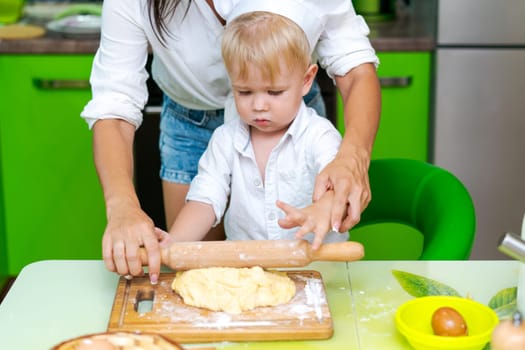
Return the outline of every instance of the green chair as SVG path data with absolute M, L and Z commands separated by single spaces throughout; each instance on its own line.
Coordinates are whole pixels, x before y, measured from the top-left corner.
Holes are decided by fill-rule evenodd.
M 369 172 L 372 200 L 361 216 L 360 223 L 350 230 L 350 240 L 361 242 L 365 249 L 365 260 L 465 260 L 469 258 L 475 235 L 475 212 L 472 199 L 465 187 L 453 174 L 437 166 L 422 161 L 407 159 L 379 159 L 371 161 Z

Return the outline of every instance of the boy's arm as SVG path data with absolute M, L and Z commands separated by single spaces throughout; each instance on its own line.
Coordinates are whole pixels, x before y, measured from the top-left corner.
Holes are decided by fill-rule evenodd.
M 301 227 L 297 232 L 295 237 L 299 239 L 304 237 L 307 233 L 312 232 L 314 233 L 315 237 L 312 243 L 312 247 L 314 250 L 320 247 L 326 234 L 332 230 L 331 219 L 331 215 L 334 193 L 331 189 L 323 194 L 321 198 L 317 201 L 304 208 L 299 209 L 278 200 L 276 204 L 279 208 L 285 212 L 286 216 L 284 219 L 280 219 L 278 222 L 282 228 L 287 229 L 300 226 Z
M 198 241 L 202 240 L 212 227 L 216 220 L 216 217 L 212 205 L 203 202 L 195 201 L 186 202 L 169 231 L 170 235 L 170 241 Z
M 201 241 L 223 215 L 226 209 L 230 188 L 232 156 L 235 151 L 231 139 L 231 131 L 224 124 L 216 129 L 212 135 L 207 147 L 200 159 L 197 174 L 191 182 L 186 202 L 179 213 L 169 231 L 170 237 L 169 241 Z

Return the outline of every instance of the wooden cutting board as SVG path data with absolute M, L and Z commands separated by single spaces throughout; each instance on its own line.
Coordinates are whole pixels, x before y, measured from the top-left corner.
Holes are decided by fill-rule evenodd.
M 119 281 L 109 322 L 108 331 L 135 331 L 159 333 L 180 343 L 200 343 L 220 341 L 260 341 L 281 340 L 326 339 L 333 335 L 333 324 L 321 275 L 316 271 L 295 270 L 286 272 L 296 285 L 296 295 L 288 304 L 271 307 L 261 307 L 235 315 L 222 312 L 216 312 L 186 305 L 182 300 L 170 287 L 176 273 L 167 273 L 161 274 L 158 285 L 152 286 L 147 277 L 135 278 L 129 281 L 123 278 Z M 144 305 L 149 306 L 151 310 L 145 311 Z

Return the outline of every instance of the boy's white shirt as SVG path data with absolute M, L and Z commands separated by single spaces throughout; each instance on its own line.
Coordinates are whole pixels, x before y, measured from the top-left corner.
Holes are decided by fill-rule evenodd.
M 302 103 L 296 118 L 278 144 L 272 151 L 267 162 L 264 184 L 255 160 L 248 127 L 240 118 L 235 118 L 216 129 L 205 152 L 199 162 L 199 172 L 192 182 L 186 199 L 210 204 L 215 212 L 217 225 L 223 216 L 227 239 L 240 240 L 295 239 L 296 228 L 288 230 L 280 228 L 277 219 L 285 217 L 284 213 L 275 204 L 278 199 L 298 208 L 307 207 L 312 201 L 312 196 L 316 175 L 335 157 L 341 141 L 341 136 L 330 121 L 317 115 L 313 109 L 307 107 Z M 345 241 L 348 239 L 348 233 L 329 232 L 323 242 Z M 311 232 L 305 238 L 311 241 L 314 237 Z

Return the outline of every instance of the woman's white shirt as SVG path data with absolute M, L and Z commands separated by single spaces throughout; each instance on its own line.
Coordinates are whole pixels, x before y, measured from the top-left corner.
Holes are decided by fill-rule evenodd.
M 220 44 L 223 27 L 205 0 L 194 0 L 188 8 L 188 0 L 182 0 L 168 26 L 170 34 L 165 36 L 165 46 L 161 43 L 150 23 L 146 0 L 104 0 L 103 5 L 101 42 L 94 59 L 90 81 L 93 95 L 81 114 L 91 128 L 98 119 L 123 119 L 138 127 L 142 121 L 142 110 L 148 99 L 146 82 L 148 75 L 145 67 L 149 52 L 153 52 L 152 76 L 161 89 L 172 99 L 188 108 L 206 110 L 223 108 L 231 89 L 228 77 L 222 61 Z M 361 16 L 357 16 L 350 5 L 349 9 L 326 14 L 327 19 L 315 50 L 315 56 L 331 77 L 345 74 L 353 68 L 365 62 L 379 63 L 367 37 L 369 30 Z M 234 9 L 238 2 L 254 0 L 215 0 L 215 5 L 221 16 L 228 17 L 228 13 L 219 12 Z M 324 1 L 309 0 L 317 6 L 322 9 Z M 302 2 L 298 0 L 279 0 Z M 331 0 L 326 3 L 331 4 L 335 0 Z

